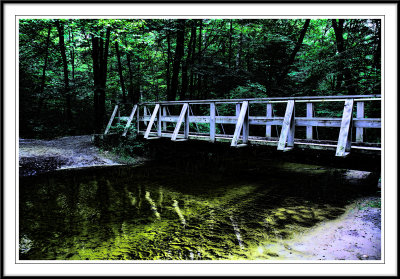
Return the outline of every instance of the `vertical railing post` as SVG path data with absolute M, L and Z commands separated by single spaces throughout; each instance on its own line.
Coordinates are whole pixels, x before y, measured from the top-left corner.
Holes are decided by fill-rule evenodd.
M 267 104 L 266 117 L 268 118 L 272 118 L 272 104 L 270 103 Z M 266 136 L 267 138 L 271 137 L 271 125 L 268 125 L 267 123 L 266 128 Z
M 139 135 L 140 127 L 140 108 L 138 104 L 136 115 L 137 115 L 137 120 L 136 118 L 137 124 L 137 132 Z
M 363 118 L 364 118 L 364 102 L 357 102 L 357 112 L 356 116 L 358 119 Z M 360 143 L 364 142 L 363 141 L 364 128 L 356 128 L 356 142 Z
M 239 118 L 239 116 L 241 109 L 241 103 L 237 103 L 236 106 L 236 117 Z M 243 132 L 241 131 L 240 131 L 239 136 L 240 138 L 240 134 Z
M 243 144 L 247 144 L 248 143 L 249 129 L 249 112 L 250 106 L 248 105 L 245 116 L 243 126 L 243 133 L 242 137 Z
M 313 118 L 313 103 L 307 103 L 307 108 L 306 117 L 309 118 Z M 306 129 L 306 138 L 309 139 L 313 139 L 313 126 L 307 126 Z
M 294 146 L 295 127 L 295 103 L 293 100 L 293 108 L 291 120 L 290 124 L 289 133 L 287 139 L 287 147 L 289 148 L 293 148 Z
M 164 107 L 162 107 L 158 110 L 157 123 L 157 136 L 160 137 L 161 137 L 161 121 L 162 109 L 160 109 Z
M 144 111 L 144 117 L 145 119 L 148 115 L 147 108 L 148 107 L 144 105 L 143 107 Z M 147 127 L 148 124 L 146 120 L 144 120 L 144 125 Z
M 187 139 L 188 139 L 189 133 L 189 115 L 190 107 L 188 102 L 187 105 L 188 107 L 185 115 L 184 134 L 184 138 Z
M 163 116 L 166 116 L 167 115 L 167 111 L 166 106 L 163 106 L 162 108 L 162 112 Z M 167 124 L 164 120 L 163 125 L 163 130 L 166 131 L 167 129 Z
M 210 140 L 211 142 L 215 142 L 215 138 L 216 118 L 215 119 L 216 113 L 215 104 L 216 103 L 212 102 L 210 104 Z
M 241 105 L 242 104 L 238 103 L 236 105 L 236 117 L 238 117 L 241 109 Z

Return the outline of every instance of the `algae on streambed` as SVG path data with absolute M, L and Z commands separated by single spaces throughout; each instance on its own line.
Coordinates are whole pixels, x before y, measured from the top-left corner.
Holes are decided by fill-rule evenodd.
M 369 191 L 365 184 L 366 178 L 355 181 L 347 178 L 345 170 L 321 168 L 314 166 L 289 163 L 257 169 L 244 169 L 240 171 L 187 173 L 171 166 L 147 165 L 135 167 L 122 166 L 59 171 L 30 177 L 20 177 L 19 216 L 20 260 L 230 260 L 281 259 L 280 255 L 269 247 L 313 226 L 322 221 L 334 219 L 342 214 L 346 205 Z

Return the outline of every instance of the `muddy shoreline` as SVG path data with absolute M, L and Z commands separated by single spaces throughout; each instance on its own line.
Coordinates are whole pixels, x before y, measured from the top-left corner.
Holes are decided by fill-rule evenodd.
M 65 137 L 52 140 L 19 139 L 19 156 L 20 176 L 27 176 L 59 169 L 80 168 L 84 167 L 107 166 L 124 165 L 127 163 L 110 152 L 102 150 L 93 144 L 92 139 L 90 135 L 85 135 L 81 136 L 77 136 Z M 146 159 L 137 157 L 136 164 L 142 163 Z

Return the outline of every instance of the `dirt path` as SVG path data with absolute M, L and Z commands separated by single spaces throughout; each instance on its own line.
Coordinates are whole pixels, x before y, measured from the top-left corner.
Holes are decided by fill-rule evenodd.
M 38 173 L 57 169 L 74 168 L 93 166 L 116 165 L 124 164 L 115 156 L 106 151 L 103 152 L 93 145 L 90 135 L 85 135 L 83 136 L 77 136 L 67 137 L 51 140 L 42 140 L 20 139 L 19 142 L 19 151 L 20 175 L 32 175 Z

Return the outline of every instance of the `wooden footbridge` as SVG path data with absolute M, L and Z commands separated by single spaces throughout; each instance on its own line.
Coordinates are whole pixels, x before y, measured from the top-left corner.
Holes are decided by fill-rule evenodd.
M 121 125 L 126 122 L 122 136 L 126 137 L 130 126 L 134 124 L 139 135 L 143 135 L 145 139 L 169 138 L 173 141 L 198 140 L 203 140 L 211 142 L 228 142 L 233 147 L 241 147 L 249 145 L 265 145 L 274 146 L 281 151 L 288 151 L 294 148 L 333 150 L 338 157 L 345 157 L 352 151 L 364 153 L 381 154 L 381 145 L 377 143 L 367 143 L 364 139 L 365 129 L 381 128 L 381 118 L 372 118 L 364 113 L 365 104 L 369 102 L 379 102 L 378 107 L 380 112 L 381 95 L 348 95 L 346 96 L 314 96 L 306 97 L 235 99 L 198 100 L 145 102 L 130 106 L 130 116 L 121 116 L 121 107 L 127 104 L 116 104 L 104 134 L 110 133 L 114 120 Z M 339 117 L 316 117 L 319 105 L 336 103 L 336 107 L 340 106 Z M 320 140 L 314 136 L 319 127 L 330 127 L 337 128 L 337 138 L 330 140 Z M 250 129 L 252 125 L 265 126 L 264 134 L 260 136 L 250 135 Z M 295 138 L 296 127 L 305 127 L 305 132 L 303 138 Z M 235 125 L 233 133 L 226 134 L 223 126 Z M 280 116 L 276 115 L 278 111 L 274 108 L 280 105 L 287 107 Z M 220 115 L 218 108 L 224 107 L 224 111 L 231 111 L 233 115 Z M 195 129 L 197 125 L 206 126 L 207 132 L 201 132 Z M 298 117 L 295 113 L 296 109 L 306 115 Z M 263 110 L 263 115 L 251 115 L 252 111 L 259 113 Z M 192 107 L 196 107 L 199 115 L 194 115 Z M 169 112 L 171 107 L 178 113 L 174 115 Z M 276 137 L 272 136 L 273 126 L 276 130 Z M 223 133 L 216 133 L 222 129 Z M 352 132 L 354 127 L 355 137 Z M 193 123 L 192 128 L 189 123 Z

